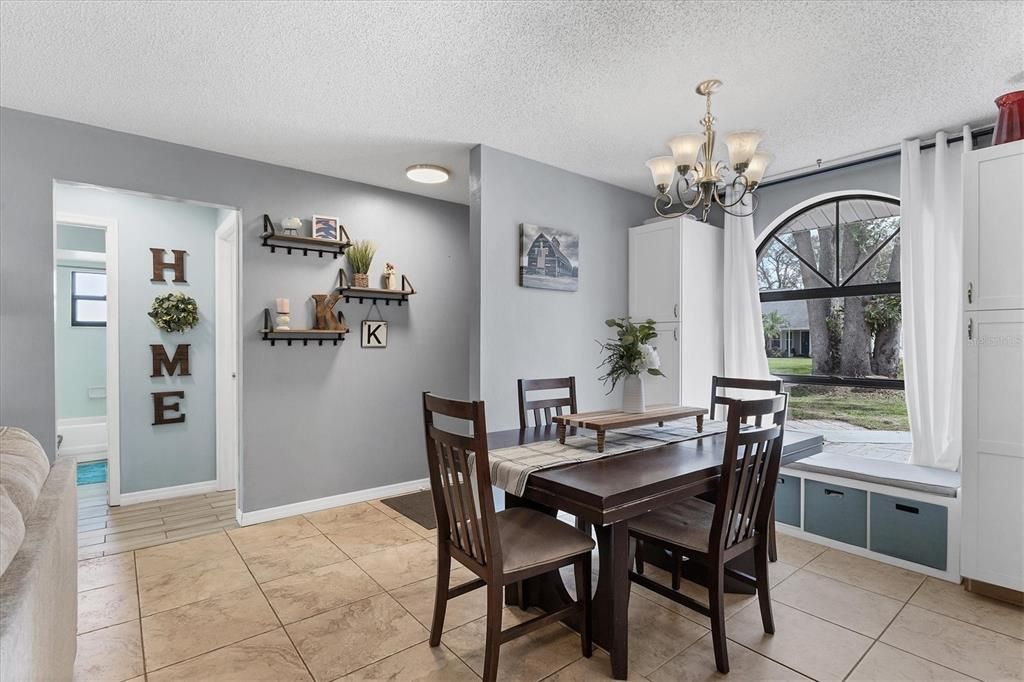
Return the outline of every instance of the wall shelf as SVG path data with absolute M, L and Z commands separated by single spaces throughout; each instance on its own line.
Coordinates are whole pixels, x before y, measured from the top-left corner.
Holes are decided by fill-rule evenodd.
M 346 302 L 356 298 L 360 304 L 366 300 L 377 302 L 381 301 L 388 305 L 395 300 L 399 306 L 408 301 L 410 296 L 416 292 L 408 278 L 402 274 L 401 289 L 393 289 L 354 287 L 349 284 L 347 274 L 344 269 L 339 269 L 340 290 Z
M 323 346 L 325 342 L 329 342 L 336 347 L 344 338 L 349 330 L 291 329 L 283 330 L 274 328 L 272 322 L 272 315 L 269 308 L 264 309 L 264 326 L 260 331 L 263 340 L 270 342 L 271 346 L 275 346 L 277 342 L 285 342 L 289 347 L 295 342 L 301 342 L 304 347 L 311 342 L 316 342 L 318 346 Z
M 326 253 L 335 259 L 344 254 L 345 250 L 352 244 L 345 227 L 339 224 L 339 230 L 343 239 L 338 242 L 278 233 L 268 214 L 264 214 L 263 218 L 264 226 L 264 231 L 261 235 L 262 245 L 270 249 L 271 253 L 275 253 L 277 249 L 283 249 L 290 255 L 293 251 L 301 251 L 303 256 L 308 256 L 310 252 L 316 253 L 322 259 Z

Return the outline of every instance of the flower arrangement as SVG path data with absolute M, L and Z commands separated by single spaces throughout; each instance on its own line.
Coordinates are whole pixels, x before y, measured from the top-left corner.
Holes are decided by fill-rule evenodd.
M 184 332 L 196 326 L 199 322 L 198 305 L 194 298 L 181 293 L 172 293 L 158 296 L 154 300 L 149 315 L 161 330 L 169 332 Z
M 385 264 L 384 273 L 386 275 L 394 275 L 396 270 L 395 266 L 389 262 Z
M 649 343 L 657 337 L 653 320 L 648 320 L 637 325 L 627 318 L 607 319 L 604 324 L 616 330 L 616 338 L 599 343 L 606 356 L 598 368 L 605 367 L 605 374 L 599 378 L 607 385 L 611 381 L 610 394 L 620 380 L 630 376 L 636 376 L 645 373 L 655 376 L 665 376 L 660 369 L 660 359 L 656 349 Z

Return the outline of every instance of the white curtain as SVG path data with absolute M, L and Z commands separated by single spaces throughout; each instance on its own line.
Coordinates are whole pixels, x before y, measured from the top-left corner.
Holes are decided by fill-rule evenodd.
M 738 217 L 726 213 L 724 222 L 723 315 L 724 347 L 724 371 L 726 376 L 759 379 L 770 378 L 765 348 L 756 267 L 755 239 L 752 216 Z M 744 202 L 745 206 L 737 206 L 730 210 L 746 212 L 750 210 L 748 197 Z M 734 200 L 731 191 L 727 195 L 727 203 Z
M 962 155 L 970 146 L 970 130 L 964 127 L 964 143 L 949 144 L 945 133 L 936 134 L 934 149 L 922 151 L 919 140 L 903 141 L 901 151 L 901 294 L 905 391 L 913 442 L 910 463 L 951 470 L 959 469 L 961 453 L 962 302 L 963 298 L 962 275 Z

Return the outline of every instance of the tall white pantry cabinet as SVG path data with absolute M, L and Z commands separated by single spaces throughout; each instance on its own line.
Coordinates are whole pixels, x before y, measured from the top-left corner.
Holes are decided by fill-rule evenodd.
M 693 406 L 708 406 L 711 377 L 723 371 L 722 299 L 723 229 L 687 217 L 652 222 L 629 229 L 628 248 L 629 293 L 628 312 L 633 321 L 655 320 L 659 336 L 655 341 L 666 377 L 645 377 L 646 404 L 677 404 Z
M 963 514 L 961 572 L 963 577 L 1024 592 L 1024 140 L 969 152 L 964 157 L 964 309 L 962 506 Z

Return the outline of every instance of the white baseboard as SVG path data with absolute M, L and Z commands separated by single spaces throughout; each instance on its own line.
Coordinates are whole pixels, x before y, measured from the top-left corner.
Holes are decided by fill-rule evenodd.
M 176 486 L 126 493 L 122 492 L 120 496 L 120 505 L 124 506 L 158 500 L 194 495 L 211 493 L 217 491 L 217 481 L 213 480 Z
M 60 454 L 77 456 L 90 454 L 103 453 L 107 451 L 108 445 L 106 416 L 59 419 L 57 425 L 58 433 L 63 436 Z
M 345 505 L 429 489 L 429 478 L 410 481 L 320 498 L 248 512 L 236 511 L 236 519 L 240 526 L 246 526 Z

